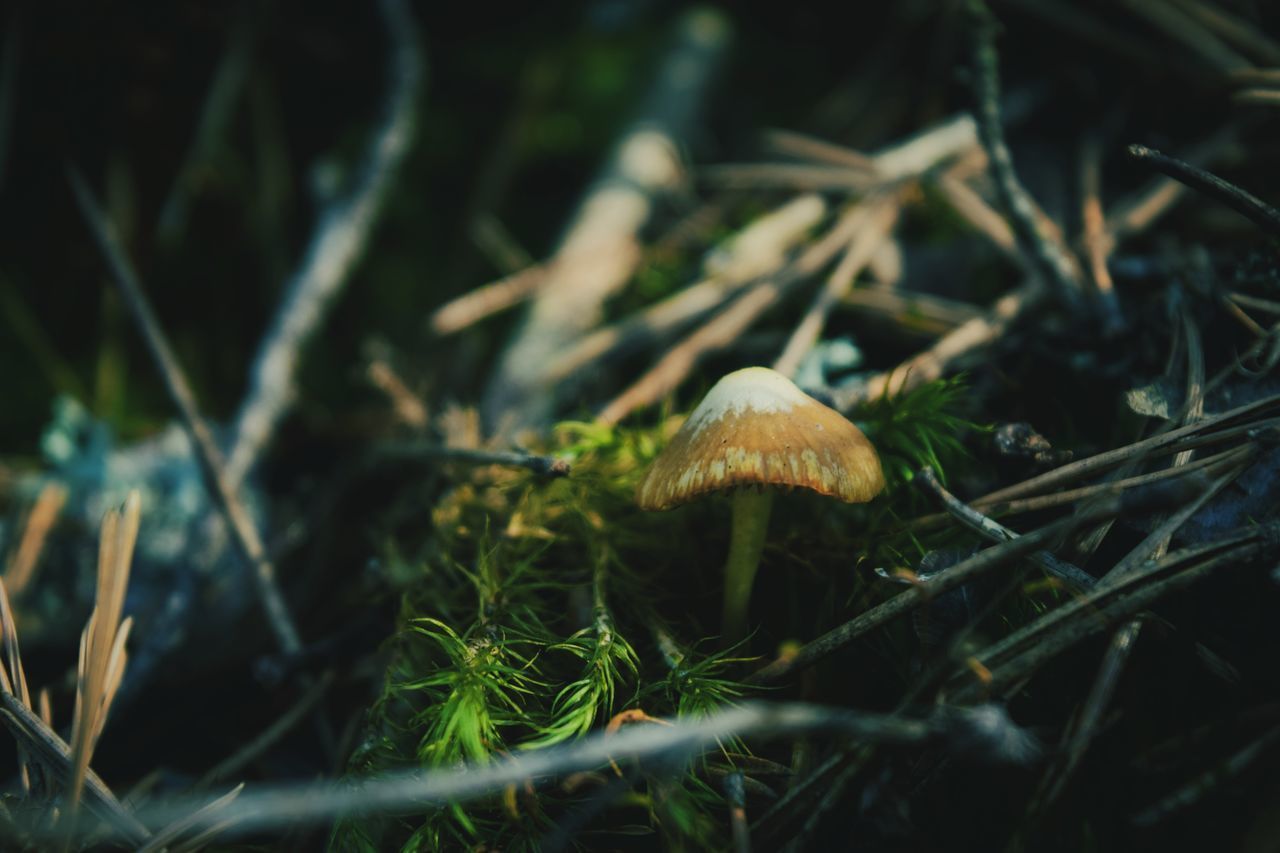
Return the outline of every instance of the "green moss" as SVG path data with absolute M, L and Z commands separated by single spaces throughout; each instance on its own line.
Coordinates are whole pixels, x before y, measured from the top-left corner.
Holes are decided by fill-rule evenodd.
M 527 471 L 496 467 L 459 472 L 451 490 L 436 502 L 427 543 L 389 543 L 394 554 L 428 554 L 411 572 L 383 695 L 369 714 L 369 735 L 350 765 L 353 775 L 371 774 L 394 767 L 482 764 L 505 752 L 546 748 L 602 727 L 623 710 L 643 711 L 637 718 L 702 716 L 750 694 L 743 680 L 750 667 L 741 650 L 717 651 L 709 638 L 719 631 L 720 568 L 728 538 L 728 502 L 718 497 L 666 513 L 642 513 L 632 500 L 638 480 L 679 422 L 663 419 L 643 428 L 612 428 L 590 423 L 562 423 L 545 449 L 570 461 L 572 476 L 547 481 Z M 772 608 L 753 642 L 762 648 L 770 637 L 809 636 L 815 623 L 841 622 L 873 596 L 856 567 L 862 559 L 893 560 L 914 543 L 890 532 L 899 517 L 919 508 L 915 490 L 900 488 L 922 463 L 944 470 L 964 460 L 961 435 L 974 427 L 956 414 L 965 396 L 961 382 L 942 382 L 869 407 L 863 424 L 882 454 L 892 489 L 868 508 L 797 494 L 782 499 L 761 569 L 774 585 L 787 584 L 794 608 Z M 422 820 L 344 825 L 334 836 L 334 847 L 423 849 L 484 843 L 514 849 L 536 845 L 562 815 L 599 796 L 598 786 L 570 792 L 557 788 L 518 792 L 437 812 Z M 724 846 L 723 799 L 695 762 L 634 775 L 629 798 L 614 805 L 643 807 L 648 827 L 671 849 Z

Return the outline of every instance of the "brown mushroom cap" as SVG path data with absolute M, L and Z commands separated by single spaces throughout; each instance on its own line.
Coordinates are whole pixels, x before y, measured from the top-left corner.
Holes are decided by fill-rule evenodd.
M 786 377 L 768 368 L 754 367 L 727 374 L 711 389 L 656 460 L 637 489 L 637 504 L 648 511 L 668 509 L 704 494 L 739 486 L 770 485 L 805 488 L 849 502 L 867 502 L 882 490 L 885 481 L 877 453 L 863 433 L 840 414 L 807 395 Z

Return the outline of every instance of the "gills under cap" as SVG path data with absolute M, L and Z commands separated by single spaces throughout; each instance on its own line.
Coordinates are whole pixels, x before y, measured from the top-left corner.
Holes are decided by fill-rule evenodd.
M 664 510 L 709 493 L 740 486 L 765 485 L 805 488 L 848 502 L 869 502 L 884 487 L 884 477 L 876 451 L 863 433 L 843 416 L 804 393 L 786 377 L 768 368 L 754 367 L 731 372 L 714 385 L 653 464 L 637 490 L 637 502 L 643 510 Z

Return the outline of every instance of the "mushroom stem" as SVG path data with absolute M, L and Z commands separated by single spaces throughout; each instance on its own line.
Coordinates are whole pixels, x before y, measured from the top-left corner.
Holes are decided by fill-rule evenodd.
M 722 635 L 725 645 L 736 643 L 745 637 L 751 592 L 767 531 L 773 496 L 772 489 L 739 488 L 732 493 L 732 521 L 730 549 L 726 564 Z

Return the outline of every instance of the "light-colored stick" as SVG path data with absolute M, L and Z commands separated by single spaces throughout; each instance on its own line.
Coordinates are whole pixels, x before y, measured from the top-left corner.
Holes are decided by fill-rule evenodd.
M 701 106 L 730 40 L 729 23 L 720 13 L 703 8 L 690 11 L 679 20 L 674 45 L 663 60 L 639 114 L 619 142 L 601 174 L 580 205 L 554 256 L 555 275 L 542 284 L 522 327 L 505 350 L 483 396 L 481 411 L 492 433 L 507 437 L 524 428 L 543 426 L 555 410 L 555 387 L 547 382 L 544 370 L 560 350 L 599 324 L 605 302 L 629 281 L 640 258 L 638 234 L 649 218 L 657 198 L 679 184 L 682 170 L 676 153 L 700 114 Z

